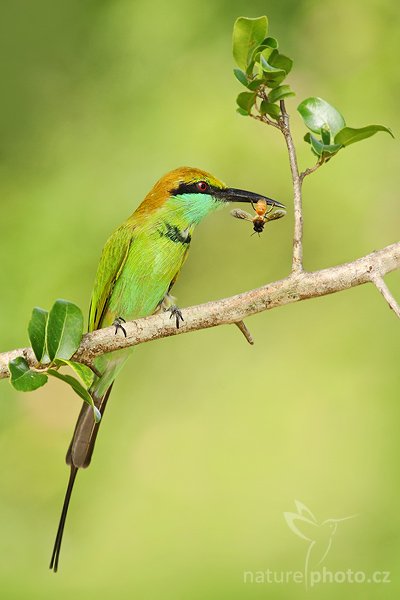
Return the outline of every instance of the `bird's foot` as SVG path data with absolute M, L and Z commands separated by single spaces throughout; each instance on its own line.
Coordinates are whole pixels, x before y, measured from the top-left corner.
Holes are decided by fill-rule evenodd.
M 114 327 L 115 325 L 115 336 L 120 328 L 121 329 L 125 337 L 127 337 L 127 334 L 125 329 L 122 324 L 122 323 L 126 323 L 125 319 L 122 318 L 122 317 L 118 317 L 114 320 L 113 325 Z
M 166 309 L 166 312 L 170 312 L 170 319 L 174 317 L 175 317 L 176 327 L 178 330 L 180 325 L 179 326 L 180 321 L 184 322 L 184 319 L 181 310 L 175 305 L 173 305 Z

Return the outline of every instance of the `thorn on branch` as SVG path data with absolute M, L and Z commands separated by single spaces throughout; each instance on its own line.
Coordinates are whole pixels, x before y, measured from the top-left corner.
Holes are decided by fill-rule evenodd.
M 382 295 L 390 307 L 394 312 L 399 319 L 400 317 L 400 307 L 399 305 L 390 291 L 384 280 L 382 276 L 369 270 L 370 272 L 370 279 L 371 281 Z
M 237 321 L 239 322 L 235 322 L 235 324 L 242 333 L 250 345 L 254 345 L 254 340 L 250 332 L 247 327 L 243 321 Z

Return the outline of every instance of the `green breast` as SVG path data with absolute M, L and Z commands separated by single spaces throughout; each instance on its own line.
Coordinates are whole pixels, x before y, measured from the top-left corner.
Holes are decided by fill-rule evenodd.
M 180 270 L 190 243 L 190 232 L 173 227 L 168 221 L 159 223 L 135 235 L 126 261 L 122 271 L 114 287 L 110 300 L 107 321 L 112 322 L 113 318 L 120 316 L 127 320 L 149 315 L 153 313 L 167 292 L 172 281 Z

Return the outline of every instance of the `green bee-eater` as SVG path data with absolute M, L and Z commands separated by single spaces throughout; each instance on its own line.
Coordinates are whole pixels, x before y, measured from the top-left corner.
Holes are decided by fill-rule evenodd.
M 263 198 L 269 205 L 284 208 L 278 201 L 250 192 L 226 187 L 223 183 L 206 172 L 195 168 L 183 167 L 170 172 L 160 179 L 135 211 L 121 226 L 117 228 L 105 244 L 98 267 L 91 302 L 89 320 L 89 331 L 113 325 L 124 334 L 123 322 L 152 314 L 167 304 L 169 293 L 186 259 L 194 230 L 205 216 L 230 202 L 241 202 L 254 203 Z M 90 463 L 99 426 L 94 421 L 91 407 L 84 403 L 78 418 L 73 437 L 66 456 L 66 461 L 70 468 L 70 476 L 50 564 L 50 568 L 57 571 L 63 532 L 72 490 L 78 469 L 87 467 Z M 103 416 L 114 380 L 131 352 L 129 348 L 98 357 L 95 362 L 96 377 L 89 391 L 95 404 Z M 170 306 L 178 327 L 181 313 L 175 306 Z

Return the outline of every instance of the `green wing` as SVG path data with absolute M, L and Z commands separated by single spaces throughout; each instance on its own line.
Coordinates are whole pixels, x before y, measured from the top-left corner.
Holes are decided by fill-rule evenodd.
M 104 246 L 98 267 L 90 305 L 89 316 L 89 332 L 101 327 L 102 320 L 106 312 L 114 286 L 120 275 L 127 258 L 131 244 L 133 240 L 133 227 L 129 225 L 123 224 L 113 233 Z

